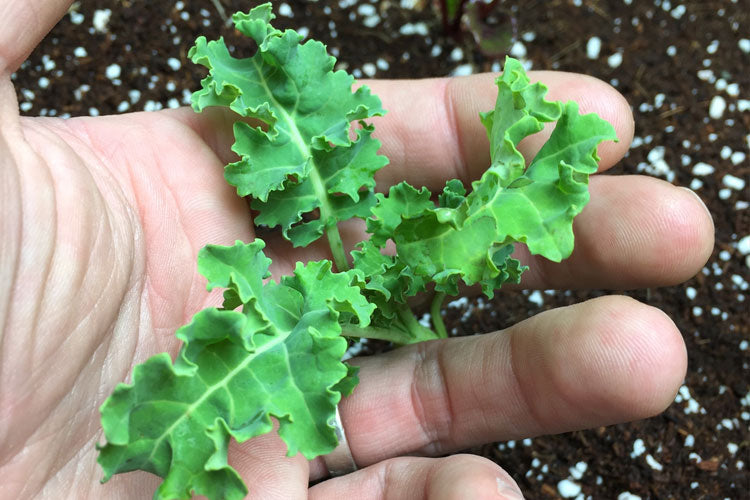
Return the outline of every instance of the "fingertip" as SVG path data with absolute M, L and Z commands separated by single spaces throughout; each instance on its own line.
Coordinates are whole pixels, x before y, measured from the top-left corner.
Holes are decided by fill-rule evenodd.
M 542 259 L 535 260 L 531 266 L 532 271 L 524 277 L 526 286 L 545 288 L 602 288 L 620 290 L 680 284 L 692 277 L 705 265 L 714 248 L 714 228 L 712 219 L 706 207 L 694 193 L 653 177 L 636 175 L 618 176 L 601 175 L 593 177 L 590 184 L 591 200 L 574 224 L 576 239 L 575 250 L 569 259 L 560 264 L 554 264 Z
M 0 32 L 0 71 L 10 73 L 16 71 L 23 62 L 42 39 L 63 16 L 70 7 L 71 1 L 67 0 L 27 0 L 23 2 L 3 2 L 3 18 L 7 21 Z
M 681 336 L 675 325 L 663 312 L 625 296 L 607 296 L 540 314 L 514 327 L 512 341 L 517 377 L 538 428 L 536 433 L 562 432 L 646 418 L 660 412 L 669 405 L 684 377 L 687 363 L 686 350 Z
M 714 225 L 711 215 L 702 200 L 691 190 L 683 188 L 675 188 L 661 180 L 651 180 L 651 182 L 666 184 L 667 193 L 663 189 L 660 196 L 654 196 L 657 192 L 652 193 L 649 209 L 654 216 L 652 219 L 655 226 L 652 231 L 649 251 L 658 258 L 653 260 L 653 268 L 651 272 L 662 285 L 673 285 L 681 283 L 693 277 L 705 264 L 713 251 L 714 243 Z
M 576 315 L 574 331 L 581 332 L 570 339 L 570 349 L 565 349 L 559 354 L 568 358 L 568 368 L 561 369 L 568 391 L 564 398 L 572 405 L 584 403 L 601 415 L 600 424 L 645 418 L 658 414 L 670 404 L 685 375 L 687 364 L 687 355 L 682 337 L 674 323 L 664 312 L 625 296 L 611 296 L 593 299 L 573 307 L 572 313 Z
M 664 311 L 653 307 L 641 305 L 649 310 L 651 315 L 658 316 L 661 320 L 663 327 L 660 334 L 652 334 L 648 346 L 651 357 L 645 361 L 648 363 L 642 373 L 656 373 L 655 380 L 659 382 L 655 389 L 651 407 L 647 411 L 651 416 L 660 413 L 673 403 L 675 397 L 686 376 L 688 364 L 688 358 L 687 349 L 681 333 L 675 324 Z
M 431 477 L 426 498 L 438 500 L 453 500 L 458 498 L 485 499 L 498 499 L 517 500 L 523 498 L 520 490 L 511 477 L 496 464 L 485 458 L 473 455 L 463 454 L 457 454 L 440 460 Z
M 590 330 L 592 334 L 587 347 L 590 351 L 588 355 L 600 357 L 600 363 L 596 370 L 601 384 L 600 391 L 608 397 L 612 410 L 628 416 L 630 420 L 646 418 L 663 412 L 671 403 L 685 376 L 687 368 L 687 351 L 681 335 L 675 324 L 662 310 L 639 302 L 631 297 L 616 296 L 594 299 L 591 305 L 600 308 L 599 317 L 595 320 L 601 327 Z
M 690 275 L 686 279 L 695 274 L 699 268 L 703 267 L 710 257 L 714 248 L 715 240 L 715 226 L 712 215 L 710 211 L 704 202 L 696 192 L 686 187 L 682 187 L 684 196 L 682 198 L 683 207 L 682 210 L 685 214 L 683 221 L 692 221 L 692 225 L 689 226 L 693 231 L 680 231 L 680 233 L 685 235 L 688 239 L 683 242 L 684 248 L 688 248 L 693 249 L 692 255 L 690 259 L 688 272 Z
M 357 491 L 359 500 L 400 498 L 434 500 L 443 499 L 447 500 L 462 499 L 482 500 L 515 499 L 523 498 L 519 489 L 511 477 L 496 464 L 485 458 L 468 454 L 459 454 L 441 458 L 402 457 L 385 460 L 347 475 L 328 480 L 313 486 L 309 491 L 309 499 L 339 498 Z

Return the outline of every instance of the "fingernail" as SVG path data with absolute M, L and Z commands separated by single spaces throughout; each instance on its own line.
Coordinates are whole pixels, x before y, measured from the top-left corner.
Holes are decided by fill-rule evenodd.
M 511 485 L 505 482 L 505 481 L 498 477 L 496 478 L 497 486 L 497 491 L 499 495 L 499 498 L 506 500 L 522 500 L 523 496 L 519 489 L 515 485 Z
M 687 191 L 693 195 L 705 210 L 709 217 L 712 221 L 713 223 L 713 217 L 710 211 L 699 195 L 693 190 L 687 187 L 681 186 L 679 186 L 683 189 Z

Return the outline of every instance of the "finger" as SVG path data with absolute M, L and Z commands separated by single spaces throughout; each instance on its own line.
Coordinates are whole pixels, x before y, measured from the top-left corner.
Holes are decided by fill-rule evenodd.
M 486 459 L 471 455 L 456 455 L 439 459 L 417 458 L 398 458 L 385 461 L 339 478 L 328 480 L 313 487 L 308 491 L 310 500 L 352 497 L 353 493 L 358 500 L 415 500 L 424 499 L 435 500 L 463 498 L 470 499 L 518 499 L 523 498 L 520 491 L 509 475 L 492 462 Z
M 384 108 L 390 111 L 384 118 L 372 119 L 377 131 L 376 135 L 383 144 L 381 152 L 390 158 L 390 165 L 381 171 L 378 180 L 390 185 L 405 180 L 415 186 L 425 185 L 434 190 L 443 187 L 446 179 L 457 178 L 467 183 L 479 177 L 489 165 L 489 145 L 485 130 L 478 113 L 493 109 L 497 93 L 494 74 L 485 73 L 459 78 L 444 78 L 412 81 L 376 81 L 366 82 L 382 99 Z M 528 73 L 531 80 L 542 82 L 549 87 L 548 99 L 565 101 L 573 100 L 579 103 L 581 113 L 596 113 L 613 125 L 621 142 L 605 142 L 599 149 L 602 170 L 613 166 L 627 151 L 633 135 L 633 117 L 626 100 L 611 86 L 597 79 L 579 74 L 545 71 Z M 544 131 L 529 138 L 521 143 L 520 150 L 529 159 L 539 150 L 550 133 L 551 127 L 546 127 Z
M 514 256 L 530 267 L 522 276 L 521 285 L 507 285 L 508 288 L 569 289 L 599 288 L 616 290 L 673 285 L 683 282 L 696 274 L 710 257 L 714 244 L 714 227 L 710 212 L 693 191 L 677 187 L 658 179 L 642 176 L 596 176 L 591 179 L 591 201 L 574 222 L 575 248 L 570 258 L 556 263 L 539 256 L 531 256 L 525 246 L 519 244 Z M 354 221 L 341 227 L 342 238 L 349 249 L 367 237 L 362 221 Z M 295 258 L 303 258 L 300 253 L 284 243 L 280 235 L 267 235 L 269 247 L 288 248 L 286 269 L 293 268 Z M 330 258 L 327 242 L 319 240 L 305 250 L 307 257 L 315 259 Z M 470 292 L 480 293 L 478 287 Z
M 389 157 L 391 163 L 377 174 L 377 181 L 385 186 L 405 180 L 415 186 L 425 185 L 434 190 L 443 187 L 447 179 L 459 178 L 466 182 L 479 176 L 489 165 L 489 148 L 485 130 L 479 119 L 479 112 L 493 109 L 497 93 L 493 74 L 479 74 L 460 78 L 442 78 L 419 80 L 373 80 L 364 82 L 379 96 L 388 112 L 385 116 L 372 120 L 376 127 L 376 136 L 382 143 L 381 153 Z M 620 143 L 609 142 L 600 146 L 601 166 L 604 170 L 616 163 L 626 152 L 633 135 L 633 118 L 627 102 L 617 91 L 607 84 L 594 78 L 570 73 L 548 72 L 530 72 L 530 78 L 542 81 L 550 87 L 550 99 L 578 101 L 582 113 L 595 112 L 614 125 Z M 236 115 L 225 109 L 209 109 L 198 115 L 187 109 L 164 111 L 174 113 L 197 132 L 226 163 L 236 160 L 230 149 L 233 140 L 231 127 Z M 549 131 L 531 137 L 522 143 L 521 151 L 529 157 L 539 149 Z
M 714 225 L 710 213 L 703 202 L 694 192 L 651 177 L 641 176 L 593 176 L 590 184 L 591 200 L 574 222 L 575 247 L 571 257 L 557 264 L 539 256 L 531 256 L 525 246 L 519 244 L 514 256 L 530 268 L 523 274 L 520 286 L 508 285 L 509 288 L 568 289 L 603 288 L 616 290 L 671 285 L 682 283 L 696 274 L 710 257 L 714 246 Z M 362 224 L 347 226 L 342 232 L 345 241 L 353 244 L 366 238 Z M 322 248 L 318 255 L 325 256 Z
M 571 257 L 557 264 L 542 257 L 531 256 L 525 246 L 519 245 L 514 256 L 530 268 L 523 274 L 520 286 L 508 285 L 508 288 L 568 289 L 601 288 L 617 290 L 678 284 L 695 275 L 710 257 L 714 244 L 714 227 L 710 214 L 701 200 L 692 191 L 674 186 L 664 181 L 644 176 L 595 176 L 590 180 L 591 201 L 575 221 L 575 248 Z M 367 238 L 363 224 L 358 222 L 341 227 L 342 239 L 350 247 Z M 328 258 L 326 241 L 319 241 L 307 249 L 310 255 L 319 258 Z M 281 238 L 271 238 L 274 246 L 279 245 Z M 478 294 L 479 289 L 471 289 Z
M 660 412 L 672 401 L 686 371 L 686 354 L 681 335 L 668 317 L 660 311 L 625 297 L 603 297 L 580 304 L 539 314 L 502 332 L 489 335 L 423 343 L 403 348 L 382 356 L 352 360 L 360 366 L 361 385 L 340 406 L 344 426 L 355 461 L 362 466 L 407 453 L 439 454 L 483 443 L 586 428 L 643 418 Z
M 9 74 L 16 70 L 34 48 L 64 14 L 73 0 L 26 0 L 22 1 L 10 0 L 3 0 L 0 4 L 0 17 L 4 22 L 0 29 L 0 72 Z
M 526 247 L 519 246 L 515 256 L 530 268 L 523 276 L 521 284 L 524 288 L 603 288 L 620 290 L 641 287 L 662 286 L 680 283 L 695 275 L 710 257 L 714 243 L 714 226 L 708 209 L 693 191 L 673 186 L 665 181 L 643 176 L 594 176 L 590 182 L 591 200 L 574 222 L 575 248 L 570 258 L 557 264 L 540 257 L 531 257 Z
M 305 498 L 309 480 L 309 463 L 300 453 L 290 457 L 286 456 L 287 448 L 277 433 L 278 424 L 274 424 L 274 432 L 256 437 L 251 440 L 241 444 L 231 443 L 228 460 L 246 481 L 249 491 L 248 499 L 279 500 Z

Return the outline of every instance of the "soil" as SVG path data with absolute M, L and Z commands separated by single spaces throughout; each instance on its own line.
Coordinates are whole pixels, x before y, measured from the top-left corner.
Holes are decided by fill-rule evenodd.
M 324 41 L 342 66 L 358 77 L 414 78 L 497 70 L 507 50 L 535 69 L 555 69 L 587 73 L 612 83 L 634 107 L 637 138 L 616 173 L 643 173 L 694 189 L 709 206 L 716 225 L 716 246 L 710 261 L 698 275 L 681 286 L 626 292 L 669 313 L 683 333 L 689 352 L 689 372 L 674 404 L 661 415 L 644 421 L 554 436 L 491 444 L 472 450 L 497 462 L 514 476 L 528 498 L 707 498 L 746 498 L 750 487 L 750 325 L 747 302 L 750 256 L 750 213 L 748 206 L 750 103 L 750 10 L 744 1 L 671 2 L 667 0 L 496 2 L 495 20 L 511 41 L 500 54 L 490 55 L 480 50 L 473 35 L 450 36 L 428 0 L 374 1 L 343 0 L 336 2 L 297 1 L 275 2 L 282 13 L 276 27 L 305 28 L 311 37 Z M 187 61 L 187 52 L 197 34 L 238 40 L 225 23 L 225 13 L 248 9 L 250 2 L 237 0 L 200 0 L 149 2 L 134 0 L 91 0 L 76 3 L 14 76 L 23 114 L 70 117 L 184 106 L 203 73 Z M 456 302 L 446 312 L 447 327 L 459 336 L 501 329 L 541 311 L 602 295 L 607 291 L 526 291 L 500 294 L 493 302 L 480 299 Z

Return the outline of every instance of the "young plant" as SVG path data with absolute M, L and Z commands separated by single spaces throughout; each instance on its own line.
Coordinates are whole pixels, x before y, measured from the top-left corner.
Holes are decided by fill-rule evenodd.
M 477 49 L 488 57 L 495 57 L 507 53 L 516 35 L 516 17 L 509 8 L 505 7 L 497 0 L 439 0 L 433 4 L 440 12 L 444 33 L 451 36 L 460 43 L 466 34 L 471 36 Z
M 226 166 L 225 176 L 241 196 L 251 196 L 257 223 L 276 228 L 297 247 L 326 238 L 334 261 L 298 262 L 292 275 L 271 281 L 263 240 L 229 246 L 208 245 L 199 253 L 198 268 L 211 289 L 224 288 L 224 306 L 202 310 L 175 334 L 184 343 L 174 362 L 164 352 L 135 367 L 131 384 L 119 384 L 100 409 L 106 444 L 99 446 L 99 460 L 107 480 L 114 474 L 141 469 L 164 477 L 154 499 L 185 499 L 196 493 L 214 499 L 241 499 L 249 490 L 226 459 L 230 437 L 240 442 L 271 431 L 273 417 L 290 455 L 301 453 L 308 459 L 330 452 L 338 443 L 331 423 L 339 400 L 352 392 L 358 382 L 356 369 L 342 362 L 350 338 L 367 337 L 405 344 L 447 336 L 439 314 L 445 296 L 458 294 L 458 283 L 479 284 L 488 298 L 505 283 L 518 283 L 525 268 L 511 256 L 516 243 L 526 244 L 531 252 L 559 262 L 573 250 L 572 221 L 588 201 L 587 178 L 597 170 L 596 146 L 603 140 L 615 140 L 613 127 L 595 115 L 579 115 L 577 104 L 545 101 L 546 88 L 540 83 L 531 84 L 519 62 L 507 58 L 503 74 L 496 80 L 499 95 L 494 109 L 480 115 L 489 136 L 491 164 L 469 191 L 459 180 L 450 180 L 434 202 L 429 190 L 402 183 L 392 187 L 387 195 L 374 192 L 373 174 L 386 164 L 367 118 L 384 114 L 380 100 L 363 86 L 352 92 L 353 77 L 333 69 L 335 61 L 320 42 L 273 28 L 270 3 L 233 17 L 236 28 L 258 44 L 254 57 L 233 59 L 223 41 L 197 40 L 189 56 L 210 71 L 192 100 L 196 112 L 211 106 L 225 106 L 236 113 L 234 150 L 241 160 Z M 338 230 L 338 224 L 354 217 L 365 219 L 370 237 L 351 252 L 351 265 Z M 528 166 L 516 145 L 551 122 L 557 123 L 552 135 Z M 409 297 L 433 292 L 432 330 L 419 324 L 408 306 Z M 395 256 L 382 251 L 388 240 L 396 244 Z
M 439 0 L 438 3 L 442 19 L 444 31 L 447 33 L 456 32 L 458 29 L 466 0 Z

